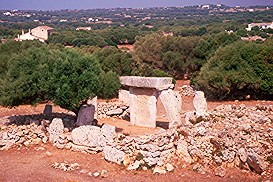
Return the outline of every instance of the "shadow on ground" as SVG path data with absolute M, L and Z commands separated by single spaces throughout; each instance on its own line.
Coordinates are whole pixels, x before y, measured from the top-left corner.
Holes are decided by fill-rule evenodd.
M 34 123 L 38 125 L 41 125 L 41 122 L 46 120 L 51 122 L 54 118 L 61 118 L 63 121 L 65 127 L 70 129 L 75 128 L 76 116 L 71 115 L 63 113 L 53 113 L 49 115 L 40 114 L 22 115 L 16 115 L 8 117 L 8 122 L 4 124 L 7 125 L 12 125 L 10 124 L 20 125 L 28 125 Z

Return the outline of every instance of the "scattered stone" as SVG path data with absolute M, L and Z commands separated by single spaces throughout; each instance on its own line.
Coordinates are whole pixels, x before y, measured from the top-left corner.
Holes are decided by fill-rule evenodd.
M 88 174 L 88 170 L 87 169 L 83 169 L 79 171 L 79 173 L 86 174 Z
M 172 164 L 168 163 L 166 165 L 166 170 L 170 172 L 174 170 L 174 166 Z
M 164 167 L 162 167 L 156 166 L 153 171 L 153 174 L 166 174 L 166 169 L 165 171 Z
M 224 169 L 221 165 L 219 168 L 218 166 L 215 170 L 215 175 L 218 176 L 223 177 L 227 174 L 226 173 L 225 167 Z
M 136 170 L 140 167 L 141 161 L 136 160 L 136 161 L 127 167 L 127 170 Z
M 44 153 L 48 156 L 52 156 L 53 154 L 51 152 L 47 151 Z
M 100 176 L 100 173 L 98 172 L 94 172 L 93 176 L 96 177 Z
M 246 150 L 244 148 L 240 148 L 238 151 L 238 153 L 239 157 L 242 162 L 246 162 L 247 160 L 248 155 Z
M 102 170 L 100 175 L 101 175 L 102 178 L 107 178 L 109 174 L 107 170 Z

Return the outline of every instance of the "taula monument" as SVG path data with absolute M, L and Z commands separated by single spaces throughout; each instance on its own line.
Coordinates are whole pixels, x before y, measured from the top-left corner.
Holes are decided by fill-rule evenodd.
M 156 122 L 157 106 L 156 108 L 158 97 L 163 104 L 166 111 L 169 123 L 169 128 L 174 128 L 182 124 L 180 113 L 179 114 L 181 103 L 180 105 L 181 100 L 177 99 L 173 90 L 171 89 L 175 86 L 172 83 L 172 78 L 168 77 L 148 77 L 127 76 L 120 77 L 121 85 L 129 87 L 129 93 L 130 117 L 130 121 L 133 125 L 154 128 L 156 127 Z

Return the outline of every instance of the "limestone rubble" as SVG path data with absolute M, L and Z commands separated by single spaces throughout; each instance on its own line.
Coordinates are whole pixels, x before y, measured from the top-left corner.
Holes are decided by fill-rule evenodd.
M 215 171 L 210 171 L 215 174 L 221 176 L 227 175 L 227 168 L 236 168 L 244 170 L 252 171 L 258 174 L 264 175 L 272 173 L 273 165 L 273 124 L 273 106 L 263 106 L 247 107 L 244 105 L 222 105 L 208 112 L 205 117 L 176 129 L 162 130 L 156 134 L 150 134 L 139 136 L 126 136 L 115 132 L 115 127 L 106 124 L 102 127 L 94 126 L 82 126 L 72 130 L 68 128 L 62 128 L 59 118 L 53 121 L 58 121 L 55 129 L 50 129 L 49 123 L 54 123 L 49 120 L 41 122 L 40 121 L 19 125 L 1 125 L 0 132 L 0 146 L 2 151 L 17 146 L 22 146 L 37 145 L 43 142 L 46 143 L 50 137 L 50 131 L 54 131 L 59 134 L 54 136 L 53 143 L 56 147 L 66 149 L 76 150 L 88 153 L 93 153 L 102 152 L 107 160 L 121 164 L 125 164 L 130 170 L 140 169 L 155 168 L 154 173 L 164 173 L 172 169 L 170 165 L 176 166 L 172 159 L 179 159 L 180 163 L 184 163 L 188 165 L 193 164 L 194 170 L 203 173 L 208 172 L 214 165 Z

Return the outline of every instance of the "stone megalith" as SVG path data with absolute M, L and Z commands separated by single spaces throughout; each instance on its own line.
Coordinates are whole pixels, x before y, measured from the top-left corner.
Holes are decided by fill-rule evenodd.
M 193 104 L 195 109 L 196 115 L 197 117 L 201 116 L 205 116 L 207 112 L 207 104 L 206 99 L 204 95 L 204 92 L 200 91 L 196 91 L 195 94 L 193 101 Z
M 120 77 L 121 84 L 125 86 L 129 87 L 130 105 L 130 122 L 134 125 L 147 127 L 154 128 L 156 127 L 156 117 L 157 109 L 156 107 L 158 96 L 161 100 L 167 113 L 170 128 L 176 127 L 182 123 L 180 113 L 181 106 L 179 103 L 179 98 L 175 97 L 175 95 L 172 89 L 174 85 L 172 83 L 172 78 L 168 77 L 147 77 L 129 76 Z
M 63 134 L 64 130 L 64 125 L 61 118 L 54 118 L 48 128 L 49 136 L 49 141 L 53 143 L 57 142 L 57 139 L 58 141 L 60 135 Z
M 95 121 L 94 123 L 95 110 L 95 106 L 93 105 L 86 105 L 82 106 L 78 114 L 76 125 L 78 126 L 89 125 L 96 125 Z
M 50 116 L 48 115 L 52 114 L 52 105 L 50 104 L 46 104 L 44 110 L 43 109 L 43 114 L 46 116 Z
M 164 90 L 160 92 L 160 96 L 159 96 L 165 108 L 169 123 L 169 128 L 174 128 L 181 125 L 182 123 L 181 117 L 179 112 L 181 109 L 179 106 L 177 98 L 176 98 L 174 93 L 172 89 L 167 89 L 169 90 Z

